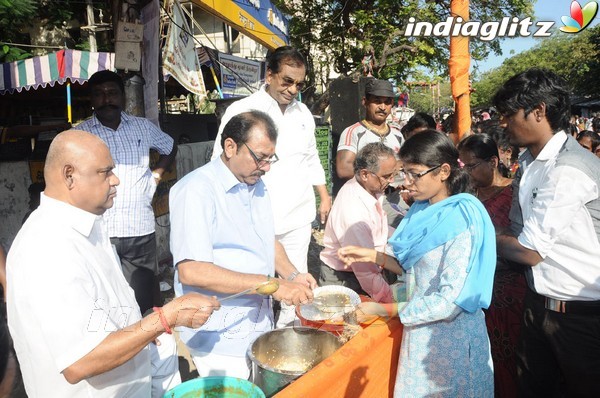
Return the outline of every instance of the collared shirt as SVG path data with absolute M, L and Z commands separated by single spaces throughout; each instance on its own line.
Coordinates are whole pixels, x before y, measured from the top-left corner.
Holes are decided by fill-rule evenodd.
M 382 137 L 368 129 L 360 122 L 358 122 L 346 128 L 341 134 L 337 149 L 337 151 L 344 150 L 348 150 L 356 154 L 361 149 L 366 145 L 372 143 L 380 142 L 392 149 L 398 158 L 400 148 L 404 142 L 404 138 L 401 132 L 394 126 L 390 124 L 390 130 L 388 134 Z
M 249 185 L 238 181 L 219 157 L 202 167 L 190 173 L 173 186 L 170 192 L 171 250 L 176 264 L 184 260 L 212 263 L 223 268 L 243 273 L 274 275 L 274 230 L 269 195 L 262 181 Z M 224 355 L 244 356 L 251 341 L 264 331 L 271 330 L 273 326 L 273 317 L 270 299 L 257 295 L 245 295 L 225 302 L 220 309 L 212 314 L 208 322 L 199 329 L 182 328 L 180 337 L 188 346 L 199 352 L 211 352 Z M 181 284 L 176 273 L 175 278 L 175 291 L 178 296 L 193 291 L 208 295 L 222 297 L 227 295 Z
M 556 167 L 557 157 L 567 138 L 566 134 L 562 131 L 555 134 L 538 155 L 525 169 L 519 187 L 519 201 L 523 216 L 523 229 L 518 238 L 520 244 L 529 249 L 537 251 L 544 260 L 531 269 L 533 277 L 534 288 L 541 295 L 560 300 L 600 300 L 600 247 L 589 212 L 584 204 L 599 197 L 599 187 L 585 173 L 576 168 L 567 166 Z
M 121 112 L 121 122 L 116 131 L 104 125 L 94 116 L 78 125 L 76 129 L 89 132 L 100 137 L 108 146 L 116 166 L 113 172 L 119 177 L 120 181 L 113 207 L 107 210 L 104 216 L 107 222 L 110 237 L 131 237 L 147 235 L 155 231 L 155 217 L 151 204 L 153 196 L 156 190 L 156 183 L 149 168 L 150 150 L 154 148 L 160 155 L 166 155 L 170 153 L 173 147 L 173 139 L 148 120 L 143 118 L 133 116 Z
M 61 372 L 97 347 L 110 333 L 140 320 L 141 315 L 132 290 L 124 278 L 118 259 L 110 243 L 102 217 L 89 213 L 63 202 L 42 195 L 40 207 L 33 212 L 17 235 L 7 258 L 8 296 L 8 321 L 28 397 L 149 397 L 151 389 L 151 368 L 148 348 L 144 349 L 126 363 L 101 375 L 90 377 L 74 385 L 68 383 Z
M 393 302 L 393 295 L 390 287 L 383 277 L 378 266 L 372 263 L 355 263 L 348 269 L 344 267 L 344 263 L 337 257 L 337 250 L 342 247 L 352 245 L 370 248 L 383 252 L 390 234 L 386 214 L 382 208 L 383 195 L 377 199 L 364 189 L 354 177 L 345 183 L 336 197 L 325 228 L 323 243 L 325 247 L 320 254 L 321 260 L 331 268 L 340 271 L 354 272 L 363 290 L 378 302 Z
M 305 105 L 294 99 L 282 114 L 278 103 L 262 88 L 250 96 L 233 103 L 226 111 L 221 122 L 213 151 L 213 159 L 222 153 L 221 136 L 224 127 L 233 116 L 252 110 L 259 110 L 265 112 L 273 119 L 278 131 L 276 150 L 279 160 L 271 166 L 270 170 L 263 178 L 265 184 L 268 188 L 272 203 L 276 234 L 283 234 L 311 223 L 316 217 L 316 204 L 313 186 L 326 184 L 324 171 L 319 159 L 314 132 L 315 126 L 313 116 Z

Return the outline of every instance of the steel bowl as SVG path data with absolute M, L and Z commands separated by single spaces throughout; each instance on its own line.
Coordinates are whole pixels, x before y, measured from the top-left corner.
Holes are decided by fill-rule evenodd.
M 266 332 L 255 339 L 248 349 L 248 356 L 252 363 L 252 382 L 260 387 L 268 398 L 308 371 L 335 352 L 342 344 L 337 337 L 328 332 L 308 327 L 287 327 Z

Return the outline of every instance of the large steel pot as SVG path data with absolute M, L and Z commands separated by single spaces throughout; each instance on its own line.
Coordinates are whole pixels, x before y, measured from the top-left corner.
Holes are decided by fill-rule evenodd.
M 334 335 L 328 332 L 308 327 L 287 327 L 266 332 L 255 339 L 248 349 L 248 356 L 252 363 L 252 382 L 260 387 L 268 398 L 279 391 L 336 351 L 342 344 Z

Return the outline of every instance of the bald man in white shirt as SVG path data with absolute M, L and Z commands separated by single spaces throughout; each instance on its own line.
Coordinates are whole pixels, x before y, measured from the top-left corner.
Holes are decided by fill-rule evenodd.
M 39 208 L 33 212 L 19 232 L 9 252 L 7 262 L 8 322 L 28 397 L 162 397 L 166 390 L 180 382 L 175 342 L 170 333 L 174 326 L 200 327 L 219 304 L 216 299 L 193 293 L 178 298 L 142 319 L 133 291 L 124 278 L 116 252 L 111 245 L 102 215 L 113 204 L 119 179 L 113 172 L 115 166 L 107 146 L 100 138 L 82 131 L 71 130 L 58 135 L 51 144 L 44 169 L 46 185 Z M 160 346 L 151 343 L 158 339 Z

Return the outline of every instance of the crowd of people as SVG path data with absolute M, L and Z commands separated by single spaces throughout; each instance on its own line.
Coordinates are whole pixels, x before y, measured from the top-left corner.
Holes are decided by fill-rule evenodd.
M 533 68 L 508 79 L 494 97 L 494 112 L 485 112 L 471 134 L 455 145 L 430 115 L 417 113 L 400 129 L 388 123 L 395 95 L 389 82 L 372 78 L 366 83 L 363 101 L 366 118 L 343 130 L 337 150 L 336 173 L 346 181 L 332 203 L 317 152 L 312 114 L 296 97 L 305 84 L 307 63 L 299 51 L 286 45 L 268 57 L 266 83 L 258 92 L 231 105 L 222 118 L 211 161 L 178 181 L 170 190 L 170 245 L 175 271 L 175 299 L 163 305 L 157 292 L 156 241 L 150 203 L 158 182 L 177 154 L 173 139 L 147 120 L 124 113 L 124 84 L 115 72 L 98 72 L 88 81 L 95 115 L 89 120 L 57 136 L 51 144 L 44 169 L 45 185 L 39 206 L 27 219 L 7 254 L 7 320 L 28 397 L 100 396 L 157 397 L 181 382 L 173 329 L 177 327 L 200 376 L 251 377 L 246 351 L 254 338 L 271 329 L 297 324 L 294 307 L 311 302 L 317 285 L 343 285 L 368 298 L 357 312 L 399 318 L 404 326 L 394 395 L 463 397 L 566 396 L 595 396 L 600 389 L 600 329 L 600 150 L 598 131 L 572 131 L 569 94 L 564 80 L 552 72 Z M 307 256 L 314 217 L 326 225 L 317 279 L 308 271 Z M 275 279 L 280 287 L 270 296 L 248 294 L 220 303 L 223 298 Z M 395 282 L 400 275 L 410 295 L 400 300 Z M 158 150 L 162 157 L 150 170 L 149 149 Z M 281 310 L 275 315 L 272 300 L 280 301 Z M 31 250 L 31 242 L 37 242 L 39 250 Z M 315 192 L 321 197 L 317 210 Z

